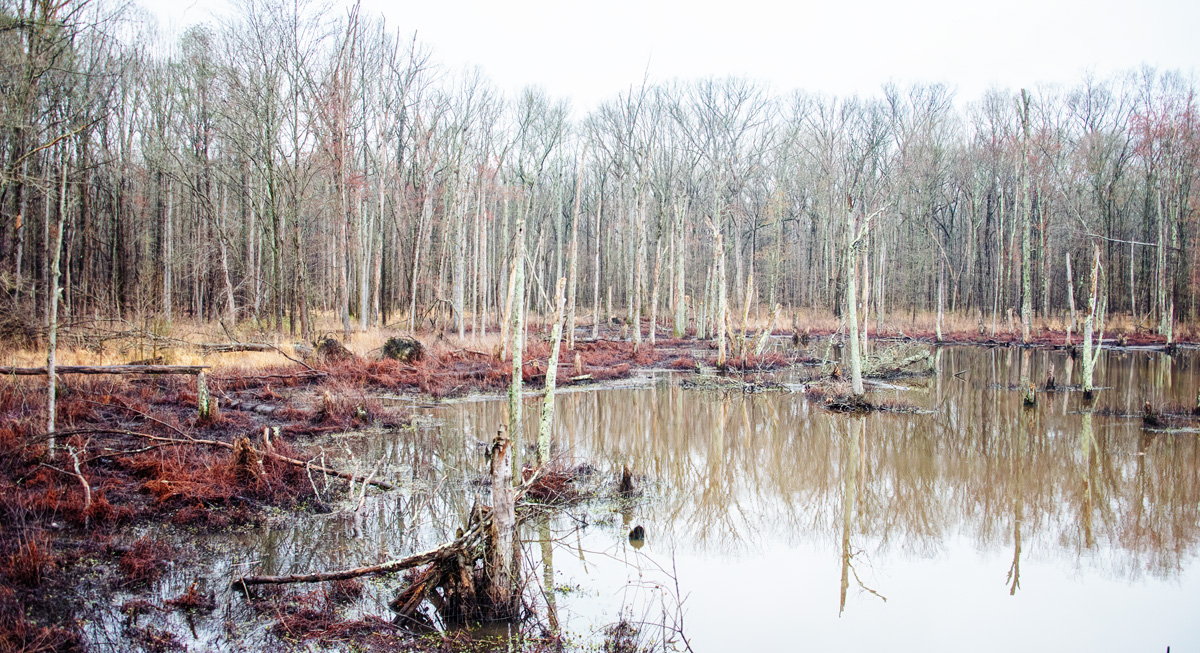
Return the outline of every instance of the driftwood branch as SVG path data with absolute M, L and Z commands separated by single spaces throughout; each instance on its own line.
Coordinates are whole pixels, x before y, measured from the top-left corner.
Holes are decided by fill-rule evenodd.
M 456 556 L 465 551 L 470 552 L 469 559 L 477 558 L 477 546 L 493 524 L 493 510 L 486 508 L 473 512 L 468 529 L 455 539 L 431 550 L 377 564 L 329 572 L 318 572 L 280 576 L 245 576 L 231 583 L 233 589 L 245 589 L 248 585 L 306 583 L 333 581 L 398 572 Z M 543 471 L 541 467 L 516 490 L 514 500 L 518 502 L 541 476 Z
M 454 540 L 427 551 L 377 564 L 329 572 L 319 572 L 281 576 L 245 576 L 233 582 L 232 587 L 236 589 L 243 589 L 250 585 L 305 583 L 343 580 L 365 576 L 393 573 L 435 562 L 442 559 L 457 556 L 460 551 L 474 548 L 491 523 L 491 511 L 485 511 L 480 519 L 473 523 L 470 529 Z

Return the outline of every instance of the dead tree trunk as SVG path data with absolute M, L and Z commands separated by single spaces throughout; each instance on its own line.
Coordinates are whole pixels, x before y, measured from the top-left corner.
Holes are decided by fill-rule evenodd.
M 502 428 L 491 445 L 491 468 L 493 516 L 488 540 L 487 563 L 487 592 L 496 617 L 511 616 L 516 605 L 517 594 L 515 590 L 517 577 L 515 499 L 512 484 L 512 443 Z
M 537 462 L 539 466 L 545 465 L 549 460 L 550 452 L 550 441 L 555 403 L 555 393 L 557 373 L 563 328 L 563 318 L 565 299 L 563 293 L 567 278 L 559 278 L 556 289 L 556 308 L 550 346 L 550 351 L 545 382 L 545 394 L 539 427 L 537 446 Z
M 1100 262 L 1100 250 L 1098 244 L 1093 243 L 1093 262 L 1090 294 L 1088 300 L 1089 312 L 1085 321 L 1082 345 L 1082 357 L 1084 398 L 1090 400 L 1093 395 L 1093 376 L 1095 365 L 1098 360 L 1101 349 L 1107 300 L 1107 294 L 1100 278 L 1103 272 Z M 1092 339 L 1094 333 L 1098 333 L 1094 348 Z

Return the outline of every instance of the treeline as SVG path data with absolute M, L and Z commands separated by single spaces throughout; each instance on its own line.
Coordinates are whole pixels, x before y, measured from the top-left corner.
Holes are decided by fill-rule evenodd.
M 1174 320 L 1197 318 L 1197 180 L 1200 140 L 1194 79 L 1147 68 L 1106 79 L 1084 78 L 1074 87 L 989 92 L 975 103 L 955 105 L 952 90 L 940 85 L 886 86 L 878 97 L 834 98 L 801 91 L 781 94 L 742 78 L 640 83 L 576 120 L 567 104 L 533 88 L 506 98 L 478 72 L 444 70 L 417 41 L 353 7 L 323 12 L 309 2 L 242 0 L 235 15 L 219 23 L 194 27 L 169 43 L 141 16 L 101 1 L 0 0 L 1 96 L 0 280 L 7 313 L 46 323 L 60 235 L 62 308 L 66 315 L 243 321 L 311 336 L 315 314 L 338 315 L 346 330 L 384 323 L 470 334 L 496 329 L 512 300 L 508 292 L 516 238 L 524 239 L 525 307 L 551 313 L 556 279 L 568 276 L 569 313 L 652 317 L 677 331 L 715 332 L 716 315 L 741 315 L 744 306 L 841 309 L 849 286 L 870 319 L 938 309 L 972 315 L 990 330 L 1025 316 L 1062 317 L 1088 285 L 1093 242 L 1101 245 L 1109 308 L 1167 334 Z

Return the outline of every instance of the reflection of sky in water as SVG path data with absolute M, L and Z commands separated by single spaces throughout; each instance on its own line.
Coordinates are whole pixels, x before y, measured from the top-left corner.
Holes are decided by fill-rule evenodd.
M 557 402 L 555 449 L 563 464 L 591 463 L 611 480 L 625 464 L 642 477 L 643 498 L 623 513 L 609 501 L 551 518 L 555 586 L 568 590 L 555 598 L 562 627 L 586 638 L 626 611 L 634 620 L 674 620 L 674 574 L 685 602 L 684 629 L 695 650 L 1013 650 L 1181 650 L 1200 645 L 1200 628 L 1191 614 L 1200 602 L 1200 581 L 1194 567 L 1200 533 L 1200 450 L 1195 433 L 1147 436 L 1136 418 L 1080 415 L 1080 393 L 1043 394 L 1036 410 L 1022 411 L 1016 387 L 1023 373 L 1040 384 L 1052 369 L 1058 384 L 1078 383 L 1064 352 L 949 348 L 937 357 L 937 376 L 893 382 L 908 389 L 878 389 L 876 397 L 908 400 L 924 410 L 916 414 L 833 415 L 791 393 L 718 393 L 683 390 L 672 377 L 639 387 L 562 394 Z M 433 420 L 415 431 L 347 437 L 325 447 L 332 459 L 350 449 L 364 472 L 381 459 L 380 476 L 402 481 L 402 492 L 368 497 L 361 511 L 276 520 L 254 533 L 217 538 L 210 579 L 223 601 L 212 621 L 251 616 L 219 586 L 244 562 L 265 573 L 288 573 L 356 566 L 428 548 L 450 538 L 480 487 L 474 483 L 485 468 L 482 444 L 506 418 L 504 401 L 466 401 L 414 411 Z M 1136 390 L 1102 392 L 1096 407 L 1136 415 L 1144 401 L 1192 406 L 1200 380 L 1193 351 L 1172 359 L 1153 353 L 1106 354 L 1097 375 L 1098 385 Z M 384 615 L 397 579 L 369 583 L 359 611 Z M 542 547 L 528 542 L 524 564 L 542 581 Z M 167 599 L 180 593 L 191 579 L 169 575 L 161 591 Z M 646 527 L 646 546 L 635 551 L 626 536 L 636 524 Z M 530 520 L 522 536 L 536 541 L 541 528 Z M 536 426 L 530 418 L 520 446 L 532 443 Z M 199 628 L 203 640 L 220 642 L 225 635 Z M 541 399 L 530 396 L 525 415 L 536 415 Z

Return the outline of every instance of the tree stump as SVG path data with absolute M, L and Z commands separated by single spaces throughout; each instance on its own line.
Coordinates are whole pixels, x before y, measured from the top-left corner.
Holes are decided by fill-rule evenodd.
M 232 455 L 233 472 L 236 479 L 242 483 L 258 480 L 260 473 L 261 459 L 248 437 L 241 437 L 234 443 Z

